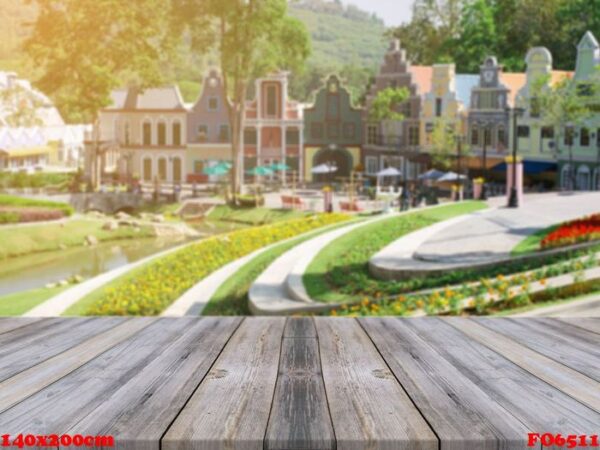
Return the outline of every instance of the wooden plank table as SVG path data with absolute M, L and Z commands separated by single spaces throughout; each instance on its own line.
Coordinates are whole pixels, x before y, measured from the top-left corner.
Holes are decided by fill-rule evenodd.
M 342 319 L 334 318 L 70 318 L 40 319 L 0 318 L 0 434 L 114 436 L 115 447 L 135 450 L 274 449 L 452 449 L 528 449 L 528 433 L 553 433 L 587 435 L 600 434 L 600 318 L 577 321 L 553 319 L 431 318 L 409 319 L 387 318 Z

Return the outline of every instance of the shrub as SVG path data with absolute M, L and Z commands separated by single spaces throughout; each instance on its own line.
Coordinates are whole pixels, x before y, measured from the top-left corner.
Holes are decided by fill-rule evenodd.
M 10 211 L 0 211 L 0 224 L 3 224 L 18 223 L 20 218 L 18 213 Z
M 15 196 L 5 195 L 0 194 L 0 206 L 5 206 L 19 208 L 28 208 L 28 207 L 49 209 L 62 211 L 65 217 L 73 214 L 74 210 L 70 205 L 63 203 L 19 197 Z
M 328 214 L 287 221 L 265 226 L 236 231 L 223 235 L 209 238 L 180 250 L 145 266 L 119 282 L 113 287 L 106 288 L 100 300 L 87 311 L 88 315 L 157 315 L 190 288 L 214 271 L 228 263 L 266 246 L 324 226 L 348 220 L 349 216 L 338 214 Z

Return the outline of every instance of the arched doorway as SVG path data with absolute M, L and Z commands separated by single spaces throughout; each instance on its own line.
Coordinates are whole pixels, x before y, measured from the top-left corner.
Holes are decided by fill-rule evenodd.
M 315 181 L 327 181 L 334 177 L 342 177 L 349 178 L 354 165 L 353 156 L 345 148 L 335 147 L 330 148 L 323 148 L 316 153 L 313 159 L 313 167 L 323 164 L 332 164 L 337 167 L 337 171 L 332 175 L 325 174 L 321 175 L 314 175 Z
M 576 179 L 576 189 L 585 191 L 590 189 L 590 171 L 589 167 L 585 165 L 582 165 L 578 167 Z
M 562 189 L 566 190 L 571 189 L 572 182 L 571 181 L 571 167 L 569 164 L 565 164 L 562 168 L 561 173 L 561 185 Z
M 143 161 L 143 180 L 146 182 L 151 182 L 153 177 L 152 170 L 152 160 L 150 157 L 146 157 Z
M 161 182 L 167 181 L 167 162 L 166 158 L 162 157 L 158 159 L 158 177 L 159 181 L 163 181 Z

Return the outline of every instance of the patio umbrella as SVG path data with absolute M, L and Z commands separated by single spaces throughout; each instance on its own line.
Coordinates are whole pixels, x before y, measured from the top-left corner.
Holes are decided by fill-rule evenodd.
M 441 177 L 436 180 L 438 182 L 449 182 L 468 179 L 465 175 L 460 175 L 460 177 L 457 173 L 453 172 L 447 172 Z
M 311 169 L 311 173 L 316 174 L 328 174 L 333 173 L 338 171 L 337 167 L 327 164 L 323 164 L 316 166 Z
M 286 171 L 290 169 L 290 168 L 287 164 L 279 163 L 274 163 L 270 166 L 268 166 L 271 170 L 276 171 Z
M 267 176 L 273 174 L 273 170 L 269 167 L 265 166 L 257 166 L 252 169 L 247 171 L 248 174 L 256 176 Z
M 377 177 L 379 178 L 388 177 L 394 177 L 401 176 L 401 172 L 397 169 L 393 167 L 389 167 L 377 173 Z
M 432 169 L 418 176 L 419 180 L 427 180 L 436 181 L 443 176 L 444 176 L 444 172 L 434 169 Z
M 230 163 L 229 163 L 223 162 L 225 163 L 218 163 L 218 164 L 211 167 L 207 167 L 203 168 L 203 174 L 211 176 L 220 176 L 228 174 L 231 168 L 231 167 Z

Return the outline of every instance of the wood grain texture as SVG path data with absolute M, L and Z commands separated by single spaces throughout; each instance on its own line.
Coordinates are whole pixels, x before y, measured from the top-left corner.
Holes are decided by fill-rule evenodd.
M 460 368 L 461 373 L 472 381 L 531 430 L 546 430 L 546 432 L 569 434 L 590 434 L 600 421 L 600 414 L 568 394 L 569 386 L 564 390 L 548 383 L 544 378 L 550 378 L 565 384 L 572 378 L 577 389 L 577 381 L 582 377 L 589 383 L 596 383 L 577 372 L 567 368 L 512 341 L 505 342 L 504 336 L 486 329 L 474 320 L 458 318 L 435 319 L 439 324 L 433 333 L 430 327 L 423 327 L 420 322 L 410 322 L 412 326 L 436 347 L 455 367 Z M 544 371 L 540 358 L 544 358 L 548 365 L 548 370 Z M 534 374 L 529 370 L 533 364 L 536 372 L 543 372 Z M 561 366 L 555 372 L 553 365 Z M 536 362 L 530 364 L 530 359 Z
M 285 318 L 247 318 L 237 330 L 202 383 L 186 405 L 162 440 L 161 450 L 176 450 L 251 449 L 262 450 L 277 377 Z
M 596 411 L 600 412 L 600 383 L 537 352 L 532 350 L 501 334 L 491 330 L 470 319 L 462 318 L 446 319 L 451 324 L 473 339 L 482 343 L 501 355 L 557 389 L 567 394 Z
M 355 320 L 342 320 L 330 318 L 315 318 L 320 347 L 322 368 L 338 450 L 353 449 L 438 449 L 438 440 L 419 412 L 414 406 L 383 360 L 367 335 Z
M 478 323 L 488 328 L 504 335 L 524 346 L 575 370 L 600 383 L 600 336 L 559 322 L 554 319 L 535 319 L 531 320 L 515 319 L 502 319 L 479 319 Z
M 157 357 L 137 372 L 131 379 L 124 381 L 114 393 L 105 399 L 105 402 L 68 430 L 68 434 L 97 435 L 113 435 L 120 448 L 134 450 L 159 450 L 161 438 L 205 376 L 232 334 L 241 322 L 241 318 L 185 318 L 188 322 L 181 329 L 181 333 L 165 346 Z
M 5 433 L 16 434 L 26 431 L 33 434 L 61 434 L 65 433 L 100 406 L 107 402 L 125 386 L 132 387 L 128 382 L 133 379 L 148 366 L 158 359 L 169 346 L 183 335 L 194 319 L 173 319 L 161 318 L 126 340 L 115 346 L 66 376 L 41 390 L 4 412 L 0 414 L 0 423 Z M 144 442 L 144 437 L 140 435 L 140 440 Z
M 11 377 L 0 383 L 0 413 L 5 410 L 63 377 L 139 331 L 156 320 L 151 318 L 139 318 L 133 320 L 122 318 L 117 325 L 73 347 Z
M 557 320 L 561 322 L 595 333 L 600 335 L 600 318 L 558 318 Z
M 41 318 L 34 318 L 12 317 L 0 317 L 0 334 L 2 334 L 27 325 L 44 320 Z
M 316 331 L 312 318 L 289 318 L 284 331 L 278 377 L 265 440 L 265 450 L 303 449 L 308 450 L 335 449 L 335 438 L 328 407 L 322 375 Z
M 11 332 L 0 335 L 0 380 L 5 380 L 54 356 L 86 340 L 91 337 L 110 329 L 122 322 L 124 318 L 58 318 L 41 321 L 15 330 Z
M 444 351 L 439 351 L 421 330 L 426 328 L 431 333 L 435 333 L 437 322 L 429 318 L 417 319 L 377 319 L 360 319 L 361 324 L 369 335 L 391 369 L 421 413 L 436 432 L 444 450 L 524 449 L 527 444 L 527 434 L 530 430 L 499 404 L 483 389 L 471 381 L 456 367 L 443 357 Z M 412 325 L 416 322 L 420 322 L 420 329 L 415 329 Z

